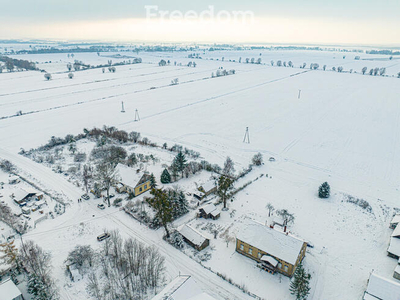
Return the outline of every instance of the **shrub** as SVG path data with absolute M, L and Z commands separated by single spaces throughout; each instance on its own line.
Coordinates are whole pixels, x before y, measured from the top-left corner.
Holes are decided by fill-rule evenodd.
M 330 196 L 330 187 L 328 183 L 326 182 L 324 182 L 319 188 L 319 197 L 322 198 L 329 198 Z

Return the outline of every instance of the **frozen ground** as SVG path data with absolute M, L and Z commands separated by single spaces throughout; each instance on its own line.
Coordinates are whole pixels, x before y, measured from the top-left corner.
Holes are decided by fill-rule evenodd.
M 276 208 L 287 208 L 297 216 L 291 230 L 297 235 L 312 242 L 316 246 L 306 254 L 305 264 L 313 275 L 312 299 L 359 299 L 372 269 L 390 278 L 397 261 L 385 256 L 390 234 L 388 226 L 391 209 L 398 206 L 400 167 L 399 141 L 400 128 L 399 79 L 391 77 L 375 77 L 327 71 L 245 64 L 225 60 L 241 57 L 257 57 L 255 53 L 214 52 L 205 54 L 203 60 L 196 59 L 197 67 L 175 66 L 158 67 L 155 63 L 163 58 L 184 63 L 192 59 L 183 58 L 183 53 L 142 53 L 143 64 L 116 67 L 118 72 L 102 74 L 100 69 L 76 72 L 74 80 L 69 80 L 65 73 L 55 74 L 52 81 L 46 82 L 40 72 L 0 73 L 0 117 L 10 116 L 21 110 L 29 114 L 0 120 L 0 157 L 9 159 L 45 186 L 61 192 L 68 198 L 77 199 L 82 192 L 49 169 L 16 154 L 20 148 L 36 148 L 53 136 L 64 136 L 69 133 L 76 134 L 92 126 L 112 125 L 128 131 L 136 130 L 158 143 L 178 143 L 200 152 L 209 162 L 221 164 L 228 154 L 235 161 L 237 170 L 247 166 L 252 156 L 259 151 L 267 158 L 272 155 L 276 160 L 251 173 L 248 179 L 267 173 L 273 178 L 262 178 L 238 194 L 231 207 L 238 212 L 231 233 L 240 229 L 240 222 L 247 216 L 262 221 L 267 217 L 266 202 L 272 202 Z M 83 286 L 78 284 L 70 287 L 61 267 L 68 252 L 75 244 L 88 243 L 96 245 L 95 236 L 105 226 L 120 229 L 123 235 L 135 237 L 149 244 L 157 245 L 167 259 L 169 280 L 180 273 L 191 273 L 208 292 L 226 299 L 245 299 L 241 292 L 207 271 L 187 256 L 167 245 L 161 239 L 162 231 L 154 232 L 142 227 L 128 216 L 114 208 L 98 211 L 93 201 L 72 205 L 63 216 L 46 222 L 26 235 L 53 252 L 54 272 L 63 288 L 63 299 L 79 299 Z M 260 272 L 250 260 L 235 253 L 232 243 L 227 248 L 223 240 L 213 240 L 212 258 L 206 266 L 226 274 L 239 284 L 243 283 L 253 292 L 267 299 L 288 299 L 288 280 Z M 344 61 L 340 52 L 333 59 L 331 52 L 282 52 L 262 54 L 263 62 L 268 63 L 272 59 L 292 60 L 296 65 L 303 62 L 325 64 L 360 71 L 367 61 L 355 61 L 349 53 Z M 350 203 L 342 202 L 344 193 L 367 200 L 375 213 L 371 214 Z M 319 200 L 315 194 L 322 181 L 329 181 L 333 196 L 328 200 Z M 387 66 L 390 76 L 400 71 L 399 60 L 385 61 L 373 61 L 373 67 Z M 237 74 L 218 78 L 208 78 L 221 66 L 227 69 L 236 69 Z M 223 212 L 220 225 L 228 228 L 232 221 L 227 212 Z M 241 143 L 247 126 L 250 131 L 250 144 Z M 134 109 L 139 110 L 141 121 L 134 122 Z M 170 80 L 179 77 L 180 85 L 169 86 Z M 224 55 L 224 62 L 204 58 L 218 58 Z M 122 100 L 127 113 L 120 113 Z

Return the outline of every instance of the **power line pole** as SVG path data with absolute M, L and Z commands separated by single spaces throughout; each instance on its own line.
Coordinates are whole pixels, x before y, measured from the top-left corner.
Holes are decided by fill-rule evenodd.
M 140 119 L 139 114 L 137 108 L 135 111 L 135 120 L 133 121 L 137 122 L 135 121 L 140 121 Z
M 250 141 L 249 136 L 249 131 L 248 127 L 246 127 L 246 131 L 244 136 L 243 143 L 248 143 L 249 145 Z
M 124 102 L 122 100 L 122 108 L 121 112 L 124 113 L 125 112 L 124 107 Z
M 299 89 L 298 99 L 300 99 L 301 95 L 301 90 Z

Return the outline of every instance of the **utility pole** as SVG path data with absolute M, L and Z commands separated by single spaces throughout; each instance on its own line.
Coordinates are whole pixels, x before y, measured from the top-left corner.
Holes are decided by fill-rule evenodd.
M 140 119 L 139 114 L 137 108 L 135 111 L 135 120 L 133 121 L 137 122 L 135 121 L 140 121 Z
M 125 113 L 124 106 L 124 102 L 122 100 L 122 108 L 121 112 L 124 113 Z
M 301 90 L 299 89 L 298 99 L 300 99 L 301 95 Z
M 246 127 L 246 131 L 244 136 L 243 143 L 248 143 L 249 145 L 250 141 L 249 136 L 249 131 L 248 127 Z

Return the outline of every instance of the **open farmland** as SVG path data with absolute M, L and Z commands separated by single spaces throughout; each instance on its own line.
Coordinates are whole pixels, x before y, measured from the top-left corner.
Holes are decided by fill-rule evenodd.
M 385 256 L 391 231 L 387 227 L 393 208 L 398 207 L 400 168 L 400 79 L 392 77 L 400 71 L 400 60 L 357 61 L 349 55 L 344 61 L 341 53 L 302 51 L 262 52 L 263 64 L 237 63 L 239 57 L 259 57 L 259 51 L 202 53 L 203 59 L 188 59 L 186 53 L 139 53 L 144 62 L 140 64 L 118 66 L 115 73 L 94 69 L 75 72 L 74 79 L 68 79 L 63 55 L 38 55 L 37 61 L 51 61 L 52 80 L 46 81 L 41 72 L 0 73 L 0 158 L 7 159 L 49 188 L 62 191 L 72 204 L 65 214 L 55 221 L 50 220 L 28 234 L 46 249 L 64 254 L 53 261 L 60 268 L 71 246 L 66 241 L 72 240 L 77 244 L 94 237 L 95 228 L 103 226 L 107 219 L 113 228 L 119 228 L 124 236 L 136 236 L 145 243 L 163 248 L 162 232 L 148 230 L 116 209 L 110 213 L 100 213 L 88 203 L 75 204 L 80 192 L 60 175 L 17 154 L 22 149 L 38 148 L 52 137 L 80 133 L 85 128 L 113 126 L 128 132 L 136 131 L 156 143 L 179 144 L 199 152 L 208 162 L 222 164 L 227 155 L 232 158 L 238 170 L 247 167 L 253 155 L 260 152 L 264 155 L 265 164 L 254 171 L 250 177 L 268 173 L 271 178 L 261 179 L 237 195 L 229 208 L 237 210 L 239 225 L 248 215 L 262 223 L 268 213 L 265 206 L 269 201 L 279 208 L 286 207 L 297 216 L 292 232 L 316 245 L 306 254 L 305 265 L 313 274 L 311 285 L 313 299 L 338 299 L 345 294 L 347 299 L 357 299 L 363 294 L 369 273 L 373 269 L 388 277 L 392 274 L 396 261 Z M 218 240 L 207 267 L 226 274 L 239 284 L 245 284 L 250 291 L 266 299 L 289 299 L 289 279 L 262 273 L 247 259 L 235 253 L 233 245 L 227 246 Z M 169 246 L 161 252 L 166 255 L 169 280 L 181 271 L 188 272 L 192 269 L 203 288 L 209 288 L 215 296 L 242 299 L 241 292 L 220 279 L 221 288 L 207 282 L 208 272 L 174 248 Z M 65 287 L 63 273 L 60 269 L 55 274 L 63 287 L 62 294 L 65 299 L 86 299 L 86 295 L 78 293 L 84 286 Z M 332 66 L 343 65 L 346 72 L 352 67 L 357 73 L 302 69 L 297 67 L 304 62 Z M 373 214 L 342 201 L 346 194 L 367 200 L 371 206 Z M 361 68 L 368 66 L 387 66 L 388 76 L 360 75 Z M 333 197 L 327 201 L 317 198 L 317 187 L 324 181 L 330 181 Z M 288 60 L 292 58 L 295 68 L 270 66 L 270 60 Z M 220 67 L 236 70 L 236 74 L 211 78 Z M 89 223 L 76 240 L 67 229 L 79 230 L 79 222 Z M 228 228 L 232 223 L 228 212 L 222 212 L 221 225 Z M 183 65 L 157 66 L 160 59 L 175 61 Z M 83 61 L 97 61 L 97 54 L 84 54 Z M 250 134 L 250 143 L 242 143 L 247 126 Z M 186 67 L 187 61 L 196 61 L 197 67 Z M 169 85 L 174 78 L 179 78 L 179 85 Z M 135 109 L 139 111 L 140 121 L 135 121 Z M 269 298 L 270 291 L 275 289 L 274 298 Z M 275 162 L 269 162 L 268 157 L 275 157 Z M 126 113 L 121 112 L 122 100 Z M 247 270 L 243 277 L 239 270 Z M 240 229 L 236 224 L 232 231 Z M 94 213 L 100 218 L 91 218 Z

